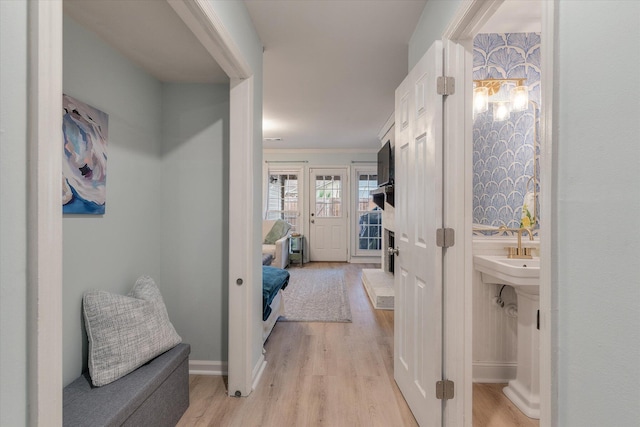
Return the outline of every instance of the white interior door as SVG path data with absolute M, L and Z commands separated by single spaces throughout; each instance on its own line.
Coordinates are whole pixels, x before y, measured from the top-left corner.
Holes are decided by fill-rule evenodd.
M 394 371 L 395 379 L 416 419 L 421 426 L 442 426 L 442 401 L 436 398 L 436 382 L 442 379 L 442 248 L 436 246 L 436 230 L 442 225 L 442 202 L 443 198 L 442 161 L 443 140 L 442 136 L 443 100 L 436 90 L 437 77 L 442 75 L 443 63 L 442 42 L 435 42 L 396 91 L 395 117 L 396 123 L 395 172 L 397 193 L 395 209 L 396 227 L 395 240 L 398 251 L 395 270 Z
M 310 168 L 310 224 L 308 241 L 310 252 L 310 261 L 333 261 L 340 262 L 347 261 L 347 252 L 348 234 L 347 230 L 348 202 L 347 168 L 326 168 L 320 169 Z

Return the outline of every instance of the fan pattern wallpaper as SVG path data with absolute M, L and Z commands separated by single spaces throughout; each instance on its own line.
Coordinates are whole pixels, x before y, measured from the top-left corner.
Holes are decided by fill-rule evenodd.
M 534 166 L 534 150 L 539 150 L 534 143 L 535 130 L 539 125 L 540 85 L 540 35 L 536 33 L 513 33 L 509 34 L 479 34 L 474 40 L 474 60 L 473 79 L 486 79 L 526 78 L 530 101 L 528 110 L 521 112 L 512 112 L 507 121 L 493 122 L 493 110 L 491 106 L 487 112 L 477 114 L 474 120 L 473 133 L 473 218 L 474 224 L 497 227 L 503 225 L 512 228 L 519 228 L 523 203 L 527 191 L 533 191 L 533 182 L 529 180 L 533 176 Z

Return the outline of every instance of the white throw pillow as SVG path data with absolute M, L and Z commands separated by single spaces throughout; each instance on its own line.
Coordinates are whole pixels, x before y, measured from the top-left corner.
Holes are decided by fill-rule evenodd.
M 86 291 L 83 297 L 83 307 L 85 322 L 89 343 L 88 366 L 93 385 L 100 386 L 108 384 L 133 371 L 155 357 L 171 349 L 182 341 L 169 320 L 166 308 L 159 290 L 152 278 L 143 275 L 137 281 L 128 296 L 118 295 L 103 291 Z

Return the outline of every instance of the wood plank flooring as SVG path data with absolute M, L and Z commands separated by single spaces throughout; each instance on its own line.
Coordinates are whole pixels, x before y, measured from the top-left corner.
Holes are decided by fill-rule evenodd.
M 522 413 L 504 394 L 501 390 L 508 384 L 479 384 L 473 383 L 473 427 L 539 427 L 539 420 L 529 418 Z
M 310 263 L 301 268 L 336 268 L 344 271 L 352 312 L 352 323 L 278 322 L 265 345 L 267 365 L 256 390 L 247 398 L 231 398 L 226 395 L 226 386 L 224 377 L 194 375 L 190 377 L 190 406 L 177 426 L 240 426 L 247 427 L 330 426 L 334 427 L 349 426 L 418 426 L 393 379 L 393 311 L 373 309 L 361 282 L 361 269 L 378 267 L 372 264 Z M 524 426 L 528 427 L 536 424 L 520 424 L 510 415 L 496 417 L 491 410 L 477 412 L 474 404 L 474 427 Z M 474 398 L 492 405 L 497 398 L 480 387 L 478 395 L 474 384 Z

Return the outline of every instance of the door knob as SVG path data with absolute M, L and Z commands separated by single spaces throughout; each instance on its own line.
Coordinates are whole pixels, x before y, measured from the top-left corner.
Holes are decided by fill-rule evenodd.
M 389 255 L 397 255 L 399 254 L 399 250 L 398 248 L 388 247 L 387 250 Z
M 315 223 L 315 219 L 314 221 L 312 218 L 311 223 Z

